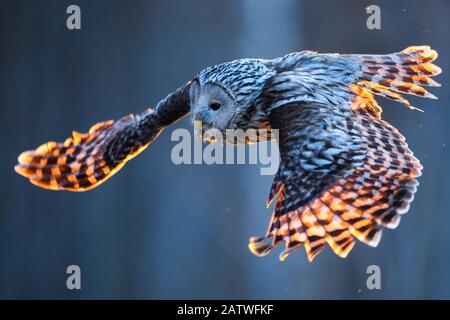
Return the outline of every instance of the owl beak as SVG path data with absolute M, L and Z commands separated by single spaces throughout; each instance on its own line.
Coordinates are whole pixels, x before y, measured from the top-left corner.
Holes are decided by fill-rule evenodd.
M 207 121 L 209 117 L 207 108 L 199 107 L 195 113 L 194 117 L 194 121 L 201 121 L 202 123 L 206 123 L 209 121 Z

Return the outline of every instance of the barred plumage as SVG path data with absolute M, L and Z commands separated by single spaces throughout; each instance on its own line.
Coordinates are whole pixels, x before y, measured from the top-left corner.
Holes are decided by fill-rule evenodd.
M 437 52 L 426 46 L 416 46 L 388 55 L 321 54 L 309 51 L 293 53 L 273 60 L 242 59 L 210 67 L 202 71 L 192 80 L 163 99 L 154 110 L 149 109 L 138 115 L 129 115 L 116 122 L 110 121 L 100 123 L 92 127 L 87 134 L 74 133 L 63 143 L 50 142 L 19 156 L 16 171 L 40 187 L 55 190 L 84 191 L 97 186 L 113 175 L 129 160 L 146 148 L 164 128 L 191 112 L 194 119 L 203 121 L 204 128 L 215 128 L 223 132 L 228 129 L 278 129 L 281 163 L 270 191 L 267 206 L 276 198 L 276 203 L 267 233 L 262 237 L 251 237 L 249 247 L 255 255 L 265 255 L 284 240 L 286 249 L 279 255 L 281 260 L 303 245 L 310 261 L 328 244 L 339 257 L 346 257 L 353 247 L 356 239 L 371 246 L 376 246 L 380 240 L 383 228 L 396 228 L 402 215 L 407 211 L 416 191 L 422 167 L 406 144 L 405 139 L 393 126 L 381 119 L 382 109 L 374 97 L 379 96 L 399 102 L 410 108 L 415 109 L 403 95 L 407 94 L 427 98 L 437 98 L 421 86 L 441 86 L 430 77 L 440 74 L 441 69 L 432 63 L 437 57 Z M 255 139 L 270 139 L 270 133 Z
M 372 246 L 376 246 L 381 236 L 381 227 L 394 228 L 399 224 L 401 214 L 406 212 L 417 185 L 415 178 L 420 176 L 422 167 L 407 146 L 404 139 L 397 130 L 383 120 L 362 114 L 352 115 L 345 111 L 334 108 L 328 105 L 292 103 L 276 110 L 271 116 L 273 128 L 280 128 L 280 150 L 282 162 L 270 193 L 268 204 L 277 196 L 277 201 L 268 232 L 263 238 L 251 237 L 249 249 L 257 255 L 266 255 L 275 246 L 285 241 L 286 246 L 279 258 L 283 260 L 294 250 L 304 245 L 309 260 L 313 259 L 327 243 L 338 256 L 345 257 L 354 245 L 354 238 Z
M 73 132 L 71 137 L 67 138 L 64 143 L 48 142 L 42 145 L 35 150 L 23 152 L 18 158 L 19 164 L 15 166 L 16 172 L 28 178 L 31 183 L 44 188 L 54 190 L 83 191 L 92 189 L 108 179 L 124 166 L 126 162 L 130 160 L 140 153 L 155 139 L 164 128 L 185 115 L 189 112 L 189 83 L 170 95 L 159 103 L 155 110 L 149 109 L 138 115 L 131 114 L 122 118 L 115 122 L 111 120 L 99 123 L 91 127 L 88 133 Z

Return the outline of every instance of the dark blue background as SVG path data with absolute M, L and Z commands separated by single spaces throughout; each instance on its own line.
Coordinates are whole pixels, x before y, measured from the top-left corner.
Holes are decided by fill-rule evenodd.
M 177 1 L 56 1 L 0 1 L 0 298 L 263 298 L 268 299 L 327 298 L 450 298 L 450 166 L 449 25 L 450 1 L 297 1 L 293 0 Z M 264 205 L 273 177 L 260 175 L 256 165 L 209 166 L 205 165 L 177 166 L 171 162 L 170 151 L 175 143 L 170 141 L 171 128 L 164 132 L 148 150 L 130 163 L 106 184 L 87 193 L 52 192 L 36 188 L 14 172 L 13 167 L 20 152 L 50 140 L 64 140 L 72 130 L 85 131 L 94 123 L 145 109 L 209 65 L 243 57 L 276 57 L 289 52 L 309 49 L 324 52 L 387 53 L 422 44 L 429 44 L 441 54 L 437 62 L 445 72 L 437 79 L 444 87 L 431 90 L 440 100 L 410 99 L 426 113 L 410 111 L 398 104 L 383 100 L 384 118 L 399 128 L 425 167 L 413 206 L 395 231 L 386 230 L 379 246 L 374 249 L 358 243 L 347 259 L 342 260 L 326 248 L 313 263 L 308 263 L 302 248 L 281 264 L 277 251 L 265 258 L 256 258 L 247 249 L 248 237 L 265 233 L 271 213 Z M 66 27 L 66 7 L 71 4 L 80 5 L 82 13 L 82 31 L 69 31 Z M 78 264 L 82 271 L 82 291 L 66 290 L 66 266 Z M 380 265 L 382 274 L 382 290 L 369 291 L 366 287 L 366 267 L 372 264 Z M 367 30 L 365 7 L 371 4 L 381 5 L 382 30 Z M 187 127 L 190 122 L 186 119 L 176 125 Z

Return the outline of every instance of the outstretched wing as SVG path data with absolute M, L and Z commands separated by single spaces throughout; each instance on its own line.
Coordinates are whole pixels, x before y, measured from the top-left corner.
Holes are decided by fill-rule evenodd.
M 375 99 L 376 95 L 399 102 L 411 109 L 416 109 L 401 95 L 408 94 L 428 98 L 437 99 L 421 86 L 441 86 L 430 77 L 440 75 L 441 69 L 432 63 L 438 56 L 437 52 L 428 46 L 412 46 L 400 52 L 384 55 L 326 54 L 321 54 L 307 51 L 288 55 L 273 62 L 278 73 L 266 85 L 265 96 L 271 103 L 272 109 L 294 101 L 330 103 L 337 106 L 350 108 L 354 111 L 364 111 L 380 119 L 382 110 Z
M 42 145 L 35 150 L 23 152 L 18 158 L 18 163 L 15 167 L 16 172 L 28 178 L 30 182 L 43 188 L 54 190 L 85 191 L 94 188 L 109 178 L 123 166 L 128 161 L 140 153 L 157 137 L 164 127 L 176 121 L 190 112 L 189 96 L 189 82 L 158 103 L 155 109 L 149 109 L 138 115 L 128 115 L 115 122 L 109 121 L 99 123 L 90 128 L 88 133 L 73 132 L 71 137 L 62 143 L 54 142 L 48 142 Z
M 381 119 L 381 108 L 375 100 L 376 95 L 397 101 L 409 107 L 414 108 L 401 94 L 408 94 L 430 98 L 436 98 L 420 86 L 440 86 L 429 77 L 440 74 L 441 69 L 430 62 L 437 58 L 437 53 L 428 46 L 406 48 L 402 52 L 386 55 L 350 55 L 303 53 L 289 55 L 276 62 L 278 73 L 267 83 L 266 98 L 271 103 L 270 122 L 272 129 L 279 129 L 279 143 L 281 164 L 272 186 L 268 204 L 276 197 L 276 205 L 266 236 L 250 238 L 249 248 L 255 255 L 267 255 L 275 245 L 285 241 L 285 249 L 280 256 L 281 261 L 299 247 L 304 246 L 310 262 L 328 244 L 338 256 L 346 257 L 354 245 L 354 238 L 375 247 L 381 238 L 382 227 L 394 228 L 399 224 L 401 214 L 406 213 L 417 187 L 416 178 L 420 176 L 422 167 L 408 147 L 403 136 L 392 126 Z
M 382 227 L 394 228 L 399 224 L 401 214 L 407 211 L 417 185 L 416 178 L 421 174 L 421 165 L 408 148 L 404 138 L 396 129 L 384 121 L 362 113 L 356 114 L 330 105 L 293 103 L 274 110 L 271 116 L 272 128 L 279 128 L 279 144 L 281 159 L 281 164 L 270 193 L 268 205 L 276 197 L 276 203 L 269 229 L 263 238 L 251 237 L 249 246 L 252 252 L 258 255 L 266 255 L 275 246 L 285 241 L 285 249 L 279 257 L 283 261 L 292 251 L 304 245 L 308 258 L 311 262 L 327 243 L 337 255 L 345 258 L 353 246 L 355 238 L 371 246 L 376 246 L 381 236 Z
M 439 75 L 442 71 L 441 68 L 432 63 L 438 57 L 438 53 L 428 46 L 413 46 L 407 48 L 400 52 L 386 55 L 350 55 L 360 60 L 360 68 L 357 74 L 357 81 L 350 86 L 356 97 L 352 102 L 351 106 L 353 110 L 363 111 L 367 111 L 378 117 L 382 116 L 381 115 L 382 110 L 373 96 L 380 96 L 400 103 L 411 109 L 422 110 L 413 106 L 407 99 L 401 95 L 407 94 L 425 98 L 438 99 L 433 95 L 421 86 L 439 87 L 441 85 L 430 77 Z

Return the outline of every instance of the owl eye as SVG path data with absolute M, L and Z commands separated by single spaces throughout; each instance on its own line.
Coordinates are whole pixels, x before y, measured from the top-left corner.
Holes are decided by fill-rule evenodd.
M 212 103 L 211 103 L 209 107 L 214 111 L 216 111 L 220 109 L 221 108 L 221 104 L 216 102 Z

